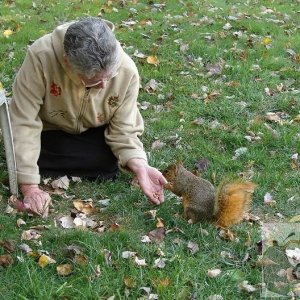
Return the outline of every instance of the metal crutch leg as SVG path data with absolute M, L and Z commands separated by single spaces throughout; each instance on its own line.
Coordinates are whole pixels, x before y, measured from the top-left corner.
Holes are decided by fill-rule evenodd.
M 10 190 L 12 194 L 18 196 L 18 188 L 16 168 L 15 152 L 14 149 L 13 138 L 10 119 L 8 105 L 4 90 L 0 90 L 0 125 L 4 142 L 5 151 L 7 167 L 8 169 Z

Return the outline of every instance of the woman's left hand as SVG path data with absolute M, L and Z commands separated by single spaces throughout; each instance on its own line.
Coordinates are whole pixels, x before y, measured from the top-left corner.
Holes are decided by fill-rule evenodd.
M 164 202 L 164 198 L 163 187 L 167 181 L 164 177 L 160 171 L 155 168 L 148 165 L 147 162 L 141 159 L 132 159 L 128 161 L 127 166 L 130 169 L 136 174 L 139 184 L 143 192 L 148 198 L 151 202 L 158 205 Z

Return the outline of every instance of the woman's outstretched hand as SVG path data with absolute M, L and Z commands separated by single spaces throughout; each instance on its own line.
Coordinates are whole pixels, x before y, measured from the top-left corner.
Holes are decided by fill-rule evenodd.
M 167 182 L 167 181 L 164 177 L 160 171 L 153 167 L 149 166 L 145 160 L 141 159 L 130 159 L 127 163 L 127 167 L 134 172 L 137 177 L 140 186 L 143 192 L 148 199 L 153 203 L 158 205 L 164 202 L 164 198 L 163 187 Z

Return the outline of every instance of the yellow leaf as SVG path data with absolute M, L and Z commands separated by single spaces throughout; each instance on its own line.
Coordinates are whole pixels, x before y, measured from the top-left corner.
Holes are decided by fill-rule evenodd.
M 297 215 L 293 217 L 288 221 L 291 222 L 300 222 L 300 215 Z
M 58 274 L 62 276 L 67 276 L 71 274 L 72 270 L 72 265 L 70 264 L 65 264 L 57 266 L 57 268 L 56 269 Z
M 124 283 L 126 287 L 131 288 L 135 287 L 136 285 L 136 283 L 134 279 L 129 277 L 125 277 L 123 280 Z
M 4 89 L 2 83 L 0 81 L 0 90 L 3 90 Z
M 161 218 L 157 218 L 156 228 L 163 228 L 164 226 L 163 220 Z
M 268 45 L 272 44 L 272 39 L 269 37 L 265 37 L 261 40 L 261 44 L 264 45 Z
M 155 65 L 158 65 L 159 63 L 159 61 L 157 57 L 155 56 L 148 56 L 147 59 L 147 63 Z
M 48 256 L 43 254 L 43 255 L 40 256 L 38 262 L 39 266 L 43 268 L 49 264 L 51 263 L 55 263 L 56 261 L 52 259 L 52 258 Z
M 299 114 L 292 120 L 295 122 L 300 122 L 300 114 Z M 1 89 L 1 88 L 0 87 L 0 89 Z
M 4 36 L 8 38 L 9 36 L 13 34 L 13 31 L 9 29 L 8 29 L 4 31 L 3 34 Z

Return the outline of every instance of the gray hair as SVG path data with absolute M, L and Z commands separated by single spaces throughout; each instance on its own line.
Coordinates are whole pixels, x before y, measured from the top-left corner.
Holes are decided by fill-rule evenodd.
M 68 58 L 72 68 L 82 74 L 89 78 L 93 77 L 97 73 L 103 71 L 109 71 L 117 65 L 118 61 L 118 44 L 114 34 L 107 24 L 99 18 L 95 17 L 89 17 L 82 19 L 75 22 L 70 25 L 67 30 L 64 39 L 64 51 Z

